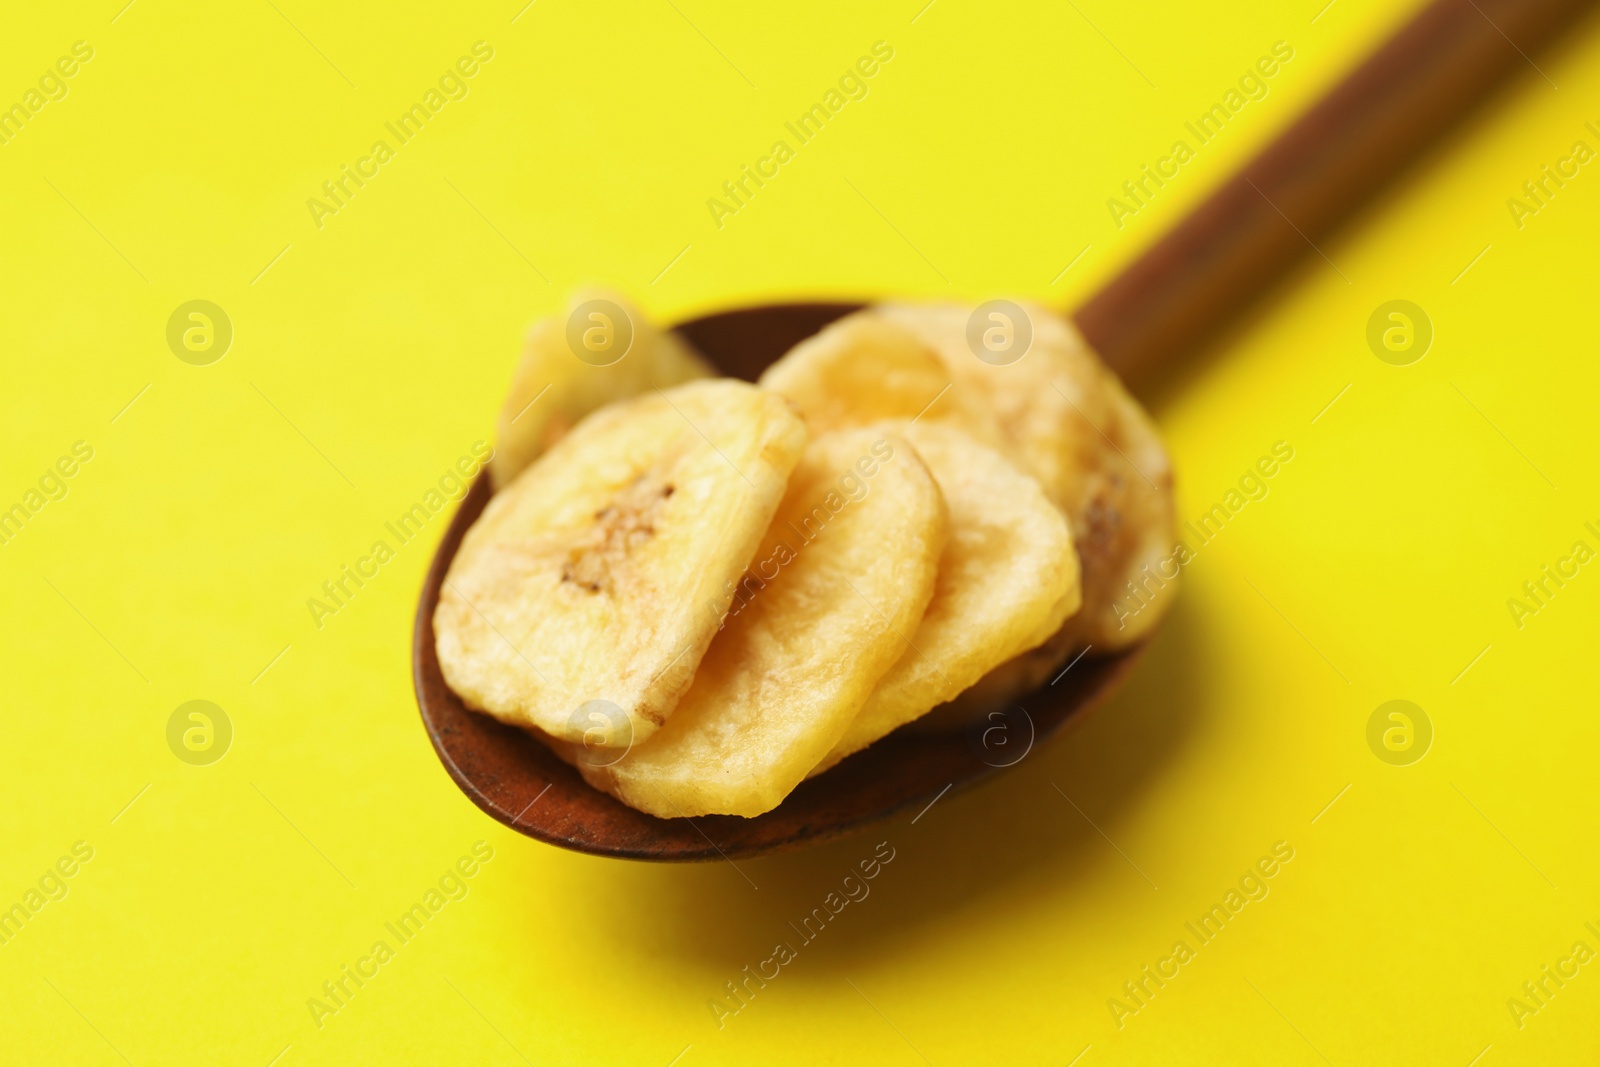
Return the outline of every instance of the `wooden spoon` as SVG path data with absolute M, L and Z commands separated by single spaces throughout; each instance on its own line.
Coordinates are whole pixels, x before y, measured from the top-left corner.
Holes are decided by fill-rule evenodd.
M 1118 373 L 1136 382 L 1161 362 L 1193 349 L 1286 274 L 1288 268 L 1511 73 L 1533 73 L 1531 55 L 1594 0 L 1436 0 L 1179 225 L 1078 310 L 1074 319 L 1092 345 Z M 445 574 L 465 533 L 491 497 L 487 477 L 482 475 L 462 502 L 427 572 L 414 630 L 414 680 L 423 721 L 441 760 L 460 788 L 488 814 L 521 833 L 561 846 L 595 854 L 648 860 L 700 860 L 748 856 L 822 842 L 911 807 L 929 804 L 953 786 L 969 784 L 1007 764 L 1109 695 L 1137 659 L 1140 649 L 1084 660 L 1020 703 L 1026 713 L 947 732 L 899 730 L 796 789 L 779 807 L 754 819 L 722 816 L 662 820 L 635 810 L 585 784 L 577 773 L 527 733 L 466 709 L 441 678 L 432 620 Z M 748 381 L 803 338 L 862 304 L 789 304 L 738 309 L 696 319 L 676 327 L 723 372 Z

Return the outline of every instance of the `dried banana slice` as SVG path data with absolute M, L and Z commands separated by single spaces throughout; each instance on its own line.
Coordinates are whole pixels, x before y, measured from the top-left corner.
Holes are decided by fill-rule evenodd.
M 932 595 L 945 537 L 945 508 L 932 476 L 906 440 L 880 431 L 859 429 L 820 435 L 808 447 L 721 633 L 716 637 L 670 721 L 616 762 L 576 758 L 585 779 L 641 810 L 666 818 L 716 813 L 754 816 L 776 807 L 838 740 L 882 675 L 900 658 Z
M 880 420 L 897 418 L 957 425 L 981 442 L 1000 447 L 1002 432 L 982 397 L 954 377 L 937 351 L 910 330 L 878 316 L 858 312 L 837 322 L 794 347 L 764 372 L 759 383 L 790 398 L 799 406 L 813 432 L 870 424 Z
M 678 336 L 659 331 L 628 303 L 609 293 L 593 292 L 575 296 L 566 314 L 537 321 L 529 330 L 511 387 L 497 420 L 495 453 L 489 467 L 494 487 L 501 488 L 587 415 L 611 402 L 713 374 L 713 369 Z
M 910 331 L 939 355 L 949 375 L 985 406 L 1002 430 L 1006 454 L 1041 481 L 1047 495 L 1071 516 L 1084 500 L 1083 474 L 1094 467 L 1106 444 L 1094 427 L 1107 424 L 1109 407 L 1099 362 L 1070 325 L 1059 317 L 1034 305 L 1015 305 L 1027 318 L 1033 341 L 1021 357 L 1001 364 L 981 360 L 968 341 L 968 328 L 974 309 L 969 306 L 885 304 L 862 311 L 861 316 L 876 316 Z
M 1092 481 L 1093 492 L 1082 513 L 1079 546 L 1085 572 L 1085 610 L 1069 624 L 1071 636 L 1060 641 L 1062 656 L 1088 645 L 1101 652 L 1129 647 L 1146 636 L 1169 608 L 1177 593 L 1178 567 L 1167 563 L 1178 540 L 1171 463 L 1149 417 L 1108 370 L 1104 382 L 1112 406 L 1107 432 L 1111 445 Z
M 510 723 L 533 726 L 566 740 L 622 748 L 647 736 L 665 722 L 689 684 L 780 501 L 808 437 L 804 425 L 784 398 L 741 382 L 724 379 L 691 383 L 612 405 L 587 418 L 490 501 L 453 560 L 434 619 L 438 653 L 445 679 L 465 702 Z M 597 737 L 596 709 L 610 709 L 611 730 Z
M 1065 633 L 1032 658 L 1036 675 L 1087 644 L 1102 652 L 1134 644 L 1155 624 L 1173 598 L 1175 581 L 1167 578 L 1158 590 L 1143 571 L 1168 555 L 1176 539 L 1170 462 L 1146 415 L 1064 318 L 1035 305 L 1018 305 L 1032 333 L 1031 345 L 1022 357 L 1000 366 L 980 359 L 968 343 L 968 325 L 974 310 L 966 306 L 885 304 L 857 314 L 861 317 L 878 317 L 908 329 L 935 351 L 968 395 L 982 398 L 1005 434 L 1005 452 L 1037 478 L 1071 523 L 1083 572 L 1083 606 Z M 1152 589 L 1134 620 L 1126 607 L 1129 581 Z
M 885 423 L 879 428 L 906 436 L 934 474 L 949 509 L 949 535 L 940 563 L 934 595 L 906 650 L 876 686 L 869 698 L 817 772 L 963 692 L 989 671 L 1048 638 L 1079 605 L 1079 571 L 1069 526 L 1032 476 L 951 426 Z

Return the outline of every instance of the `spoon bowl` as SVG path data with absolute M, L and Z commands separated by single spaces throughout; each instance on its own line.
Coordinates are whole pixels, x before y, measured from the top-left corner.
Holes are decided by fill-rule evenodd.
M 436 651 L 433 616 L 448 569 L 464 535 L 492 497 L 486 473 L 477 479 L 451 522 L 427 573 L 414 630 L 414 679 L 422 719 L 436 751 L 456 784 L 485 812 L 520 833 L 577 851 L 630 859 L 679 861 L 742 857 L 800 847 L 842 836 L 1020 761 L 1031 748 L 1114 690 L 1136 658 L 1137 648 L 1110 657 L 1085 659 L 998 718 L 897 731 L 798 787 L 775 809 L 752 819 L 734 816 L 662 819 L 640 812 L 587 784 L 576 770 L 527 732 L 468 709 L 444 681 Z M 794 344 L 861 305 L 839 304 L 791 304 L 739 309 L 693 320 L 675 328 L 724 374 L 750 381 Z

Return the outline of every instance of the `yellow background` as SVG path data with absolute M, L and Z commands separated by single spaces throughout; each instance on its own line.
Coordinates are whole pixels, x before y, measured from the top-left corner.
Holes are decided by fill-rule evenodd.
M 1195 519 L 1280 439 L 1296 456 L 1187 570 L 1182 598 L 1133 682 L 1097 715 L 990 784 L 863 836 L 791 856 L 677 868 L 587 858 L 519 838 L 482 815 L 450 783 L 423 735 L 411 692 L 408 645 L 414 602 L 442 515 L 319 631 L 304 603 L 489 431 L 525 326 L 586 281 L 614 284 L 666 322 L 720 306 L 826 294 L 1027 295 L 1070 308 L 1150 242 L 1407 15 L 1375 0 L 1217 5 L 820 3 L 782 14 L 701 0 L 404 5 L 378 12 L 303 2 L 107 1 L 14 9 L 0 42 L 0 103 L 15 101 L 78 39 L 95 55 L 1 153 L 1 506 L 10 507 L 79 439 L 95 457 L 0 553 L 5 691 L 0 904 L 10 905 L 80 839 L 95 855 L 0 953 L 8 1063 L 354 1063 L 1051 1063 L 1524 1064 L 1588 1061 L 1600 1051 L 1600 965 L 1590 964 L 1519 1029 L 1505 1003 L 1600 924 L 1594 637 L 1600 569 L 1591 564 L 1519 630 L 1505 603 L 1598 520 L 1593 339 L 1600 177 L 1590 165 L 1519 231 L 1505 202 L 1600 120 L 1600 27 L 1588 23 L 1290 278 L 1265 308 L 1150 398 L 1175 455 L 1183 517 Z M 1280 39 L 1296 50 L 1270 87 L 1120 232 L 1104 202 Z M 880 39 L 895 55 L 827 129 L 719 231 L 704 203 Z M 319 231 L 305 204 L 479 39 L 496 50 L 469 87 Z M 469 888 L 319 1030 L 306 1004 L 479 839 L 495 850 Z M 1270 888 L 1120 1029 L 1106 1005 L 1279 840 L 1296 850 Z M 884 839 L 897 851 L 871 890 L 720 1030 L 707 1006 Z M 1419 364 L 1389 367 L 1365 346 L 1368 314 L 1394 297 L 1426 308 L 1437 336 Z M 235 726 L 231 751 L 211 767 L 181 764 L 164 739 L 168 715 L 189 699 L 216 701 Z M 225 307 L 236 337 L 220 363 L 190 367 L 166 348 L 166 318 L 191 298 Z M 1395 697 L 1425 708 L 1437 735 L 1420 763 L 1386 766 L 1366 746 L 1367 717 Z

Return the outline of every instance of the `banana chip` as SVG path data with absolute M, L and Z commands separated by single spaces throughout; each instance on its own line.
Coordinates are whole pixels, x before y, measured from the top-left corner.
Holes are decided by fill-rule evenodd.
M 814 432 L 862 426 L 888 418 L 957 425 L 978 441 L 1000 448 L 1003 435 L 982 394 L 954 378 L 937 350 L 906 327 L 867 313 L 856 313 L 824 328 L 820 333 L 798 344 L 763 373 L 759 384 L 789 397 L 797 404 Z
M 808 437 L 804 425 L 782 396 L 726 379 L 692 383 L 609 406 L 585 420 L 494 497 L 464 539 L 447 576 L 434 620 L 439 660 L 447 683 L 466 703 L 510 723 L 532 726 L 570 741 L 624 748 L 654 732 L 673 711 L 734 597 L 734 588 L 768 528 Z M 597 740 L 596 719 L 610 725 Z
M 1105 384 L 1112 411 L 1108 433 L 1113 442 L 1093 480 L 1094 492 L 1083 512 L 1080 550 L 1085 571 L 1085 611 L 1069 625 L 1074 637 L 1064 641 L 1063 653 L 1088 645 L 1105 652 L 1128 647 L 1146 636 L 1168 609 L 1176 594 L 1177 572 L 1163 574 L 1163 563 L 1178 540 L 1169 458 L 1145 412 L 1108 371 Z
M 885 423 L 880 428 L 907 437 L 933 473 L 949 509 L 949 536 L 940 562 L 934 595 L 906 650 L 885 675 L 817 772 L 959 695 L 989 671 L 1048 638 L 1079 605 L 1079 568 L 1068 524 L 1032 477 L 951 426 Z
M 714 813 L 755 816 L 777 806 L 839 739 L 881 677 L 901 656 L 932 595 L 945 538 L 945 506 L 930 472 L 906 440 L 881 430 L 852 430 L 820 435 L 807 448 L 770 529 L 741 585 L 725 626 L 711 644 L 692 685 L 665 726 L 614 763 L 579 752 L 573 760 L 588 781 L 639 809 L 664 818 Z
M 968 325 L 974 309 L 966 306 L 884 304 L 858 313 L 864 317 L 876 316 L 912 332 L 941 358 L 948 374 L 985 407 L 1004 434 L 1003 452 L 1038 479 L 1049 497 L 1070 517 L 1079 510 L 1086 495 L 1084 473 L 1094 468 L 1107 444 L 1095 428 L 1107 424 L 1110 407 L 1098 361 L 1074 330 L 1059 317 L 1036 306 L 1018 306 L 1027 317 L 1032 339 L 1024 355 L 1002 365 L 983 361 L 969 344 Z
M 657 330 L 633 306 L 608 293 L 579 294 L 571 303 L 566 314 L 538 321 L 529 329 L 511 387 L 497 420 L 495 453 L 490 465 L 491 480 L 498 490 L 576 425 L 583 417 L 613 401 L 712 375 L 713 369 L 678 336 Z
M 1171 579 L 1159 590 L 1146 580 L 1144 568 L 1168 554 L 1175 540 L 1170 461 L 1143 411 L 1065 319 L 1041 307 L 1021 305 L 1033 339 L 1023 356 L 1001 366 L 980 359 L 968 343 L 968 324 L 974 309 L 962 306 L 886 304 L 858 313 L 861 318 L 877 317 L 911 331 L 942 359 L 950 375 L 973 397 L 981 397 L 1004 433 L 1006 454 L 1036 477 L 1070 522 L 1084 574 L 1082 608 L 1063 634 L 1031 658 L 1038 674 L 1088 644 L 1102 653 L 1125 647 L 1143 637 L 1165 611 L 1176 589 Z M 1130 618 L 1126 605 L 1129 582 L 1152 587 L 1151 605 Z

